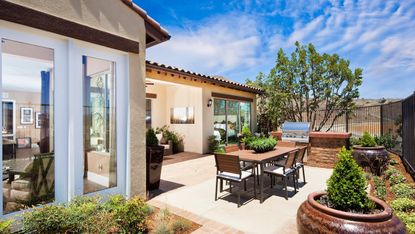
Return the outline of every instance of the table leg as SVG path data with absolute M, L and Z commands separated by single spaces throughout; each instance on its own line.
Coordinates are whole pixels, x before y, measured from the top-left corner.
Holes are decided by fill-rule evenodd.
M 261 161 L 260 166 L 260 203 L 263 203 L 263 191 L 264 177 L 263 168 L 263 164 Z

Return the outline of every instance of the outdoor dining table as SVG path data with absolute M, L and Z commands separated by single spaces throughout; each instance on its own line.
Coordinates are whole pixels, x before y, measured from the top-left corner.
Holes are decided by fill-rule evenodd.
M 251 150 L 240 150 L 227 153 L 226 154 L 239 156 L 240 160 L 242 161 L 254 163 L 255 165 L 259 165 L 260 171 L 259 175 L 260 177 L 260 187 L 259 185 L 260 193 L 260 203 L 264 202 L 263 201 L 263 197 L 264 171 L 265 164 L 269 162 L 274 161 L 279 158 L 280 158 L 297 149 L 299 148 L 297 147 L 279 147 L 277 146 L 274 150 L 263 153 L 256 153 L 255 151 Z

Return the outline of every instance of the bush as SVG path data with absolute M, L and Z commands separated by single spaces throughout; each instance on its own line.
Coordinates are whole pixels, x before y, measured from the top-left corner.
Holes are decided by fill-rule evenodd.
M 389 166 L 385 172 L 384 173 L 385 177 L 388 179 L 394 174 L 400 173 L 400 171 L 392 166 Z
M 159 142 L 154 131 L 155 130 L 151 128 L 147 130 L 146 135 L 146 146 L 150 147 L 155 146 L 157 146 Z
M 401 183 L 405 182 L 406 180 L 406 178 L 399 172 L 397 173 L 395 173 L 390 176 L 389 179 L 391 186 Z
M 0 220 L 0 234 L 7 234 L 11 233 L 11 226 L 13 222 L 12 220 Z
M 399 198 L 391 202 L 391 206 L 395 211 L 408 212 L 415 212 L 415 200 L 407 198 Z
M 399 162 L 397 160 L 393 159 L 392 158 L 389 162 L 389 164 L 393 166 L 394 165 L 398 164 Z
M 407 230 L 409 234 L 415 234 L 415 213 L 400 212 L 396 212 L 397 217 L 406 225 Z
M 116 232 L 125 233 L 132 233 L 143 232 L 147 230 L 146 220 L 151 210 L 141 198 L 133 198 L 129 200 L 124 199 L 121 195 L 110 196 L 107 201 L 103 202 L 101 197 L 82 197 L 76 198 L 66 206 L 64 205 L 48 205 L 41 207 L 35 207 L 32 211 L 28 211 L 22 214 L 23 231 L 26 233 L 112 233 Z
M 244 125 L 242 129 L 241 133 L 244 138 L 249 137 L 253 136 L 252 135 L 250 128 L 249 129 L 248 125 Z
M 384 180 L 383 180 L 379 177 L 375 176 L 374 178 L 373 176 L 375 188 L 375 195 L 379 198 L 383 200 L 385 200 L 387 191 L 386 188 Z
M 273 150 L 276 144 L 277 144 L 277 140 L 275 138 L 271 137 L 267 138 L 258 138 L 253 140 L 249 145 L 250 149 L 254 150 L 255 152 L 260 153 L 267 152 Z
M 250 149 L 250 146 L 251 142 L 259 138 L 255 136 L 251 136 L 247 137 L 242 138 L 242 140 L 241 140 L 243 144 L 244 142 L 246 149 Z
M 415 189 L 410 185 L 406 183 L 398 183 L 400 184 L 396 184 L 391 187 L 391 191 L 394 193 L 397 198 L 414 198 L 415 194 Z
M 216 138 L 216 136 L 212 135 L 210 137 L 209 135 L 208 142 L 208 149 L 210 153 L 216 153 L 219 148 L 220 143 Z
M 369 198 L 366 192 L 367 184 L 363 171 L 355 161 L 352 156 L 350 151 L 346 150 L 344 146 L 338 154 L 339 161 L 337 163 L 332 174 L 327 183 L 328 199 L 335 209 L 350 212 L 350 211 L 367 212 L 374 208 L 374 203 Z
M 376 142 L 374 137 L 369 134 L 368 132 L 364 132 L 363 136 L 360 138 L 359 143 L 361 146 L 366 147 L 372 147 L 376 146 Z
M 374 138 L 377 145 L 381 145 L 385 147 L 387 149 L 393 149 L 397 143 L 396 139 L 395 135 L 394 137 L 391 133 L 387 133 L 381 136 L 377 136 Z
M 189 230 L 190 226 L 191 228 L 191 223 L 188 221 L 184 219 L 178 219 L 173 222 L 171 226 L 172 226 L 172 230 L 176 233 L 177 232 L 183 232 Z

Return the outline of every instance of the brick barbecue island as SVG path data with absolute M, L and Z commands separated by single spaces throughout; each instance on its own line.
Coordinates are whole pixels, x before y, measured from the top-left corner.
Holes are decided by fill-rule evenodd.
M 310 132 L 309 136 L 310 140 L 307 156 L 306 165 L 327 168 L 333 168 L 337 161 L 338 161 L 337 154 L 342 147 L 344 146 L 348 148 L 350 144 L 351 133 L 324 132 Z M 281 140 L 282 132 L 280 131 L 272 132 L 272 135 L 279 140 Z M 297 143 L 300 145 L 304 145 L 306 143 Z

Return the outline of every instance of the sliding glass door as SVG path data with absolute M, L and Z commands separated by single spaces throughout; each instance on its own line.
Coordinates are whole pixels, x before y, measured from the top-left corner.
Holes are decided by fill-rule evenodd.
M 243 127 L 246 126 L 251 129 L 251 114 L 250 103 L 236 100 L 214 99 L 214 134 L 219 141 L 221 145 L 234 144 L 238 144 L 238 134 L 241 133 Z

